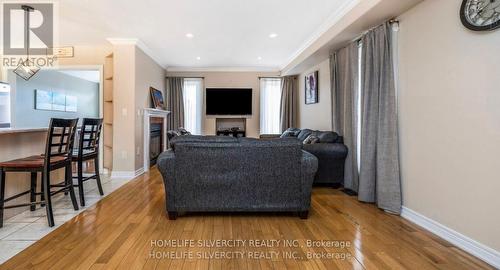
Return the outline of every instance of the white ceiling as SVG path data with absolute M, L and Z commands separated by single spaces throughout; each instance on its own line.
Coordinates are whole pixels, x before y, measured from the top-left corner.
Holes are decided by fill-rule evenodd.
M 140 1 L 124 0 L 65 0 L 59 2 L 60 45 L 99 45 L 107 43 L 106 38 L 136 38 L 146 45 L 155 56 L 156 60 L 166 67 L 258 67 L 278 70 L 284 67 L 317 37 L 360 0 L 162 0 L 144 0 Z M 278 36 L 273 39 L 268 36 L 275 32 Z M 187 32 L 195 36 L 191 39 L 186 37 Z

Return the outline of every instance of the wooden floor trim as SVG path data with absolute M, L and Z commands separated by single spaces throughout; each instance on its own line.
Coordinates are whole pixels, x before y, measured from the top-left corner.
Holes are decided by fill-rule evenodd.
M 495 267 L 500 269 L 500 252 L 497 251 L 464 235 L 452 229 L 413 210 L 403 206 L 401 216 L 402 217 L 412 222 L 433 233 L 454 245 L 475 256 Z

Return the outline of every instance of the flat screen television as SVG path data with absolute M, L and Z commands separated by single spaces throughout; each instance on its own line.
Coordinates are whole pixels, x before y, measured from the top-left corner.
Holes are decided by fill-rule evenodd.
M 252 115 L 252 88 L 206 88 L 206 115 Z

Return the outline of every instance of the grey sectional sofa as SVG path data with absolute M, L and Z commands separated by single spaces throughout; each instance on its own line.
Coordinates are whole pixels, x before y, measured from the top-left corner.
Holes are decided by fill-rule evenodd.
M 307 129 L 290 128 L 280 135 L 261 135 L 261 139 L 282 138 L 295 138 L 304 144 L 302 149 L 318 157 L 318 170 L 315 176 L 314 184 L 327 185 L 336 188 L 344 185 L 344 171 L 345 161 L 349 151 L 343 140 L 343 137 L 332 131 L 323 131 Z M 308 142 L 311 135 L 316 137 L 314 143 Z
M 170 219 L 176 219 L 178 212 L 261 212 L 265 211 L 280 212 L 298 212 L 301 218 L 307 218 L 310 205 L 312 184 L 318 165 L 317 158 L 301 149 L 302 144 L 294 138 L 263 141 L 254 139 L 207 136 L 191 136 L 177 137 L 171 140 L 171 149 L 162 153 L 158 159 L 158 167 L 163 177 L 166 195 L 166 207 Z

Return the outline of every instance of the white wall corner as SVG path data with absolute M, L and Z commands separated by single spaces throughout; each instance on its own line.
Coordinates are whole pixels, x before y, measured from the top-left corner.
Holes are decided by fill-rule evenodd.
M 145 43 L 140 40 L 136 38 L 107 38 L 107 41 L 111 43 L 113 45 L 134 45 L 140 49 L 153 60 L 164 69 L 166 69 L 167 65 L 161 60 L 159 56 L 152 51 Z
M 406 207 L 403 207 L 401 214 L 402 217 L 418 225 L 442 238 L 463 250 L 475 256 L 496 268 L 500 270 L 500 252 L 474 240 L 435 221 L 417 212 Z

